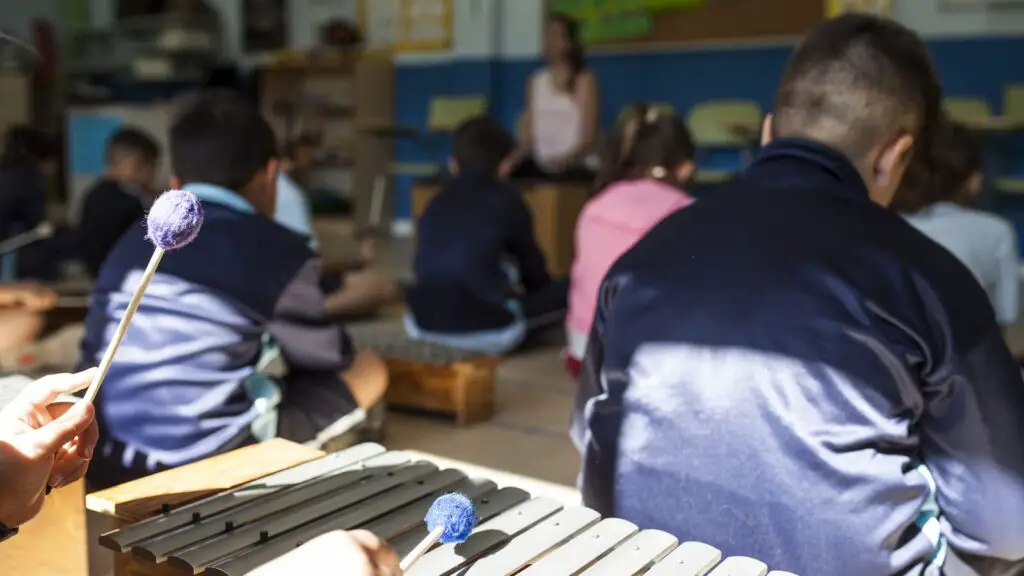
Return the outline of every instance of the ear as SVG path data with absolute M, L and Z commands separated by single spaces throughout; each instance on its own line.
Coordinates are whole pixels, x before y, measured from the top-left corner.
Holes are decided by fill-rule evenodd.
M 276 157 L 267 162 L 264 175 L 270 184 L 275 183 L 280 169 L 282 168 L 281 163 Z
M 169 180 L 170 189 L 175 190 L 180 190 L 184 186 L 184 182 L 181 178 L 172 175 Z
M 903 134 L 882 150 L 875 163 L 875 179 L 878 186 L 895 188 L 899 183 L 912 159 L 912 149 L 914 142 L 914 137 L 908 134 Z
M 771 143 L 772 139 L 773 113 L 769 113 L 765 115 L 762 123 L 760 143 L 761 147 L 766 146 Z
M 675 171 L 675 177 L 678 183 L 685 183 L 690 181 L 696 169 L 694 162 L 688 161 L 677 167 Z
M 976 197 L 980 195 L 984 186 L 984 176 L 982 172 L 978 172 L 973 174 L 966 184 L 966 192 L 972 197 Z
M 459 175 L 459 168 L 458 164 L 454 158 L 455 157 L 449 157 L 447 163 L 447 167 L 450 174 L 455 175 Z

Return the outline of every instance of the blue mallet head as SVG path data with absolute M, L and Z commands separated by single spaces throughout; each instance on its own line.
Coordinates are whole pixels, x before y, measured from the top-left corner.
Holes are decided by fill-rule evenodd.
M 163 250 L 173 250 L 184 246 L 194 240 L 202 226 L 204 214 L 202 206 L 199 200 L 193 193 L 182 190 L 173 190 L 162 193 L 154 202 L 147 216 L 147 236 L 152 243 Z
M 448 493 L 436 499 L 426 514 L 425 523 L 428 531 L 432 532 L 438 527 L 443 527 L 443 532 L 438 541 L 443 544 L 454 543 L 460 543 L 466 540 L 477 524 L 477 519 L 474 506 L 471 500 L 463 494 L 457 493 Z

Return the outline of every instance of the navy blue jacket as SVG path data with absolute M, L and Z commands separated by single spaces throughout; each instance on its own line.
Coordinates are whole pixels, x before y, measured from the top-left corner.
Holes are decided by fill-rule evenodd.
M 343 329 L 327 320 L 319 284 L 320 261 L 307 245 L 309 240 L 252 211 L 242 199 L 223 189 L 197 185 L 189 186 L 202 198 L 218 196 L 221 202 L 203 200 L 206 221 L 194 242 L 163 257 L 100 391 L 97 406 L 105 434 L 125 444 L 130 451 L 144 454 L 150 462 L 173 467 L 217 453 L 225 444 L 245 434 L 257 411 L 243 389 L 243 380 L 254 373 L 261 353 L 263 335 L 268 333 L 276 343 L 289 370 L 286 393 L 300 394 L 292 387 L 336 381 L 339 389 L 346 389 L 338 376 L 353 360 L 353 347 Z M 82 346 L 83 363 L 98 364 L 153 252 L 141 221 L 121 237 L 105 261 L 96 282 Z
M 417 249 L 414 261 L 415 284 L 407 293 L 407 303 L 420 328 L 428 331 L 453 333 L 502 328 L 515 320 L 505 303 L 516 294 L 503 265 L 510 257 L 518 268 L 523 289 L 529 294 L 545 287 L 551 282 L 543 256 L 534 238 L 531 214 L 518 190 L 491 177 L 464 174 L 451 180 L 431 202 L 417 223 Z
M 1024 390 L 1020 370 L 1006 347 L 983 288 L 955 257 L 910 226 L 899 216 L 871 202 L 860 175 L 846 158 L 831 149 L 806 141 L 786 140 L 767 145 L 744 176 L 710 197 L 667 218 L 615 264 L 604 281 L 574 417 L 573 437 L 585 455 L 581 486 L 586 504 L 643 526 L 720 546 L 726 554 L 757 557 L 774 568 L 808 576 L 936 574 L 945 547 L 946 575 L 973 574 L 962 561 L 988 565 L 977 573 L 990 574 L 1024 557 Z M 930 494 L 928 471 L 936 481 L 941 537 L 930 537 L 916 522 Z

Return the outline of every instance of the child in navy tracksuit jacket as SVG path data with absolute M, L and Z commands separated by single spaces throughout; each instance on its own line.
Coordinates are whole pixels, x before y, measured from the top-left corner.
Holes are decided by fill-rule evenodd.
M 446 344 L 458 348 L 498 354 L 510 351 L 519 345 L 531 330 L 561 322 L 565 316 L 568 285 L 565 279 L 554 280 L 550 277 L 542 254 L 534 238 L 531 214 L 519 191 L 498 179 L 498 167 L 513 145 L 511 136 L 493 119 L 482 117 L 468 120 L 454 133 L 454 155 L 450 168 L 455 176 L 431 202 L 417 224 L 417 250 L 414 261 L 415 284 L 407 292 L 406 330 L 412 337 Z
M 932 132 L 942 123 L 940 90 L 924 45 L 913 33 L 894 22 L 865 15 L 846 15 L 825 23 L 800 44 L 785 72 L 761 152 L 744 176 L 706 199 L 668 217 L 613 266 L 603 283 L 575 413 L 573 434 L 584 455 L 581 487 L 585 503 L 601 512 L 721 548 L 725 555 L 752 556 L 777 569 L 808 576 L 834 576 L 1019 574 L 1024 567 L 1024 383 L 1007 348 L 984 290 L 959 260 L 888 209 L 910 161 L 928 162 Z

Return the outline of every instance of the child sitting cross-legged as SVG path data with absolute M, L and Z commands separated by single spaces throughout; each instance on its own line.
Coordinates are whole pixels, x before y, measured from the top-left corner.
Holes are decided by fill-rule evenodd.
M 514 146 L 512 136 L 499 124 L 489 117 L 477 117 L 467 121 L 454 132 L 454 154 L 449 166 L 454 177 L 431 202 L 417 224 L 417 250 L 414 261 L 415 284 L 407 291 L 406 332 L 413 338 L 445 344 L 456 348 L 494 354 L 507 353 L 521 344 L 529 331 L 563 321 L 566 304 L 567 281 L 552 279 L 533 234 L 532 216 L 519 191 L 499 179 L 499 166 Z
M 278 164 L 274 134 L 253 103 L 230 91 L 214 90 L 193 97 L 176 117 L 168 135 L 174 185 L 192 191 L 202 202 L 206 220 L 194 243 L 164 256 L 95 401 L 102 435 L 87 480 L 97 490 L 275 436 L 320 446 L 353 428 L 386 389 L 386 371 L 380 358 L 368 352 L 357 352 L 345 331 L 328 320 L 320 287 L 320 263 L 305 237 L 273 222 Z M 82 346 L 83 360 L 87 366 L 99 363 L 152 251 L 140 221 L 115 244 L 97 277 Z M 268 374 L 265 368 L 275 349 L 284 366 L 280 374 Z

